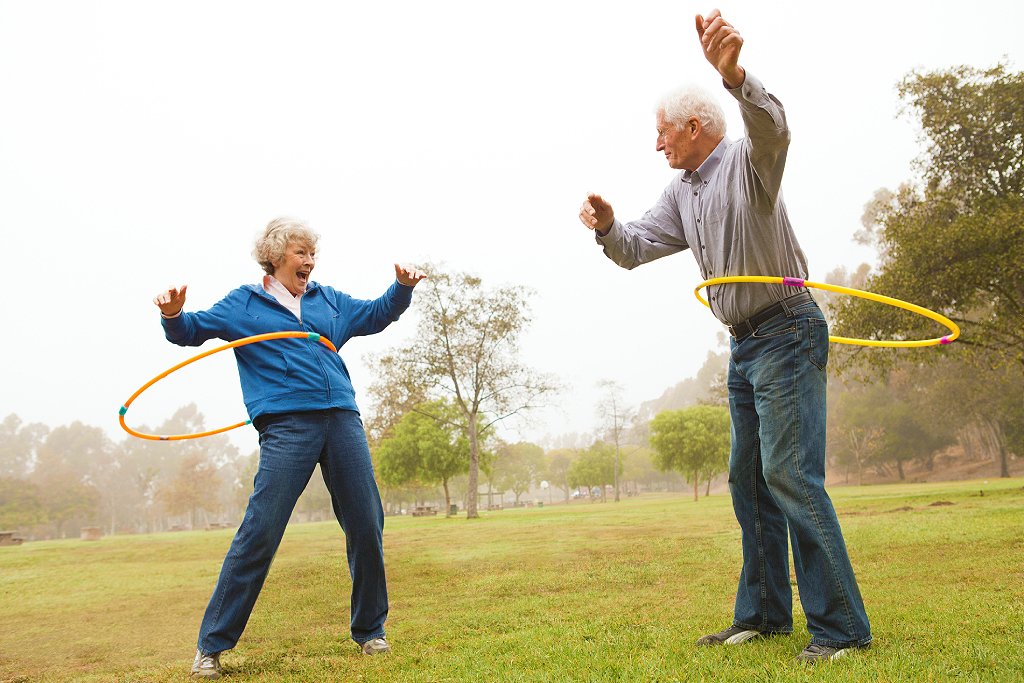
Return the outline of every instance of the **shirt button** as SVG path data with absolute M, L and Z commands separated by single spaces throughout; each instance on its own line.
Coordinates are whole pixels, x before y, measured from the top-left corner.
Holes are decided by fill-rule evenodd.
M 704 245 L 701 246 L 702 250 L 706 250 L 706 246 Z
M 699 192 L 695 191 L 693 192 L 693 196 L 697 196 Z

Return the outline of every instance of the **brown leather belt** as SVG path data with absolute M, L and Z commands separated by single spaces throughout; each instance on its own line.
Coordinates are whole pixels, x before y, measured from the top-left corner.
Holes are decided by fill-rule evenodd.
M 764 322 L 789 309 L 814 300 L 809 292 L 804 291 L 778 302 L 765 308 L 738 324 L 727 326 L 731 336 L 737 341 L 741 341 L 755 332 L 758 326 Z

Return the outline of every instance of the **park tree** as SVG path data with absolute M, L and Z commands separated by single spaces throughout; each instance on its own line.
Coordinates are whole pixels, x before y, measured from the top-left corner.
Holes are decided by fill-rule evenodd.
M 937 71 L 910 73 L 898 87 L 907 112 L 919 122 L 925 150 L 917 162 L 918 178 L 893 190 L 882 188 L 866 207 L 860 240 L 877 246 L 879 267 L 866 278 L 865 288 L 916 303 L 946 315 L 960 326 L 963 334 L 954 346 L 937 350 L 841 354 L 839 359 L 881 375 L 900 360 L 935 362 L 940 355 L 956 355 L 965 365 L 998 369 L 1017 377 L 1024 373 L 1024 212 L 1024 75 L 1001 64 L 987 70 L 964 66 Z M 927 338 L 936 336 L 935 324 L 926 318 L 853 297 L 836 303 L 836 333 L 844 336 L 878 338 Z M 988 415 L 1001 439 L 1015 438 L 1015 417 L 1021 414 L 1021 400 L 1010 400 Z
M 597 414 L 601 422 L 601 430 L 605 440 L 613 444 L 615 451 L 614 484 L 614 502 L 620 502 L 620 484 L 618 474 L 621 470 L 622 458 L 621 450 L 626 429 L 633 416 L 633 411 L 625 405 L 622 386 L 613 380 L 605 379 L 598 382 L 598 386 L 601 391 L 601 395 L 597 408 Z
M 49 430 L 46 426 L 38 423 L 26 424 L 14 413 L 6 416 L 0 424 L 0 477 L 22 478 L 27 477 L 34 465 L 36 452 L 39 446 L 45 438 Z
M 581 453 L 571 464 L 568 474 L 568 479 L 570 486 L 587 488 L 600 487 L 602 502 L 606 500 L 605 486 L 612 483 L 620 472 L 616 473 L 615 451 L 613 445 L 598 440 Z
M 693 486 L 694 500 L 698 500 L 700 477 L 711 477 L 727 469 L 730 449 L 730 421 L 728 409 L 718 406 L 693 406 L 685 409 L 660 412 L 650 423 L 650 442 L 656 453 L 656 464 L 662 471 L 675 470 L 684 475 Z
M 547 464 L 546 468 L 550 484 L 562 490 L 565 502 L 569 503 L 570 497 L 569 470 L 578 453 L 577 449 L 560 448 L 546 452 Z
M 106 476 L 114 464 L 114 445 L 101 429 L 76 421 L 68 425 L 61 426 L 50 431 L 37 449 L 36 462 L 30 480 L 39 486 L 47 512 L 47 517 L 56 536 L 63 537 L 73 525 L 97 524 L 104 508 L 109 508 L 111 498 L 117 495 L 116 491 L 101 488 Z
M 633 483 L 633 492 L 638 492 L 641 484 L 648 488 L 652 488 L 658 480 L 664 477 L 655 465 L 656 454 L 652 449 L 646 446 L 632 446 L 625 449 L 623 463 L 623 478 Z
M 407 344 L 376 358 L 377 381 L 371 389 L 377 411 L 391 410 L 390 404 L 403 405 L 428 398 L 449 400 L 457 412 L 456 427 L 466 438 L 469 450 L 469 470 L 467 518 L 478 517 L 478 487 L 484 439 L 497 422 L 537 407 L 542 397 L 555 389 L 553 382 L 523 364 L 519 358 L 518 345 L 520 336 L 530 321 L 529 292 L 520 286 L 507 286 L 487 289 L 480 278 L 466 273 L 450 273 L 428 264 L 420 269 L 430 274 L 413 302 L 419 321 L 415 337 Z
M 18 529 L 31 527 L 45 523 L 47 516 L 42 494 L 38 486 L 26 480 L 10 477 L 0 477 L 0 529 Z
M 513 491 L 517 505 L 522 494 L 528 492 L 532 486 L 540 481 L 545 471 L 544 453 L 543 449 L 536 445 L 528 442 L 518 442 L 513 444 L 502 444 L 496 449 L 494 466 L 496 477 L 497 489 Z
M 451 504 L 450 480 L 455 477 L 466 472 L 469 466 L 469 453 L 468 442 L 460 427 L 458 412 L 449 401 L 437 400 L 416 406 L 401 418 L 375 448 L 375 453 L 379 474 L 383 483 L 389 486 L 401 486 L 413 483 L 421 485 L 440 484 L 444 491 L 446 514 L 450 514 Z
M 219 497 L 221 484 L 216 465 L 205 458 L 201 452 L 194 451 L 187 454 L 180 463 L 176 475 L 162 486 L 157 495 L 169 514 L 174 515 L 188 514 L 191 528 L 195 528 L 198 523 L 200 511 L 206 513 L 219 511 L 222 507 Z

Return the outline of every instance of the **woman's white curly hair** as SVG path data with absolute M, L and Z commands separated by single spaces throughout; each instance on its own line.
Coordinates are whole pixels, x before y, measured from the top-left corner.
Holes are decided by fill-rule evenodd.
M 271 221 L 257 239 L 253 251 L 253 257 L 263 268 L 266 273 L 272 275 L 284 257 L 285 251 L 289 243 L 299 243 L 315 251 L 319 237 L 306 223 L 297 219 L 282 217 Z

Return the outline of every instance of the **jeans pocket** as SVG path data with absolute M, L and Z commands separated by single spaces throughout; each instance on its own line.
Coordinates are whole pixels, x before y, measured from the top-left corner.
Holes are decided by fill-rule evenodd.
M 817 318 L 807 318 L 808 330 L 808 352 L 810 362 L 820 369 L 824 370 L 827 365 L 829 341 L 828 326 L 825 320 Z
M 751 336 L 758 339 L 767 339 L 797 332 L 796 320 L 780 315 L 770 319 L 758 326 Z

